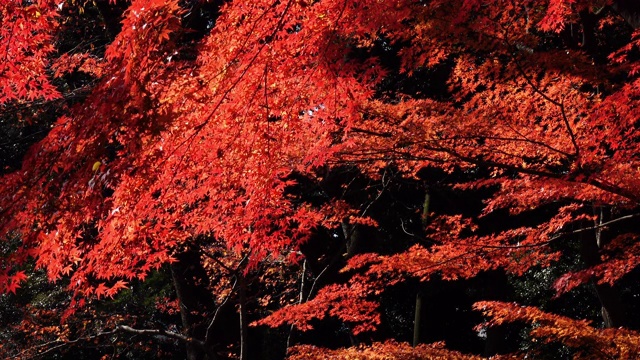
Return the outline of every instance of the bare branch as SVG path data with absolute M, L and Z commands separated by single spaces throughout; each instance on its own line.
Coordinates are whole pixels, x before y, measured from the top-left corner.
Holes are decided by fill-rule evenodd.
M 206 331 L 204 343 L 207 344 L 210 342 L 211 338 L 211 331 L 218 317 L 218 315 L 222 307 L 227 303 L 234 291 L 237 282 L 237 278 L 236 278 L 229 293 L 222 302 L 217 308 L 208 326 Z
M 113 330 L 104 332 L 100 332 L 94 335 L 83 337 L 78 338 L 73 340 L 56 340 L 52 341 L 32 347 L 21 352 L 10 358 L 17 359 L 22 359 L 24 354 L 29 351 L 49 347 L 47 346 L 53 346 L 32 356 L 27 357 L 26 359 L 33 359 L 41 357 L 58 349 L 63 347 L 83 341 L 89 341 L 94 339 L 98 337 L 115 334 L 117 332 L 117 328 Z
M 118 325 L 116 328 L 117 330 L 135 334 L 142 335 L 162 336 L 175 339 L 183 342 L 196 345 L 204 348 L 204 342 L 200 340 L 178 333 L 161 329 L 137 329 L 124 325 Z

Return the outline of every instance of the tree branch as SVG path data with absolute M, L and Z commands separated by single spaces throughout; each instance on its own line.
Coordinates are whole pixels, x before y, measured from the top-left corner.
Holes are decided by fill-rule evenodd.
M 578 158 L 580 154 L 580 150 L 577 142 L 575 134 L 570 124 L 566 114 L 566 109 L 564 105 L 564 100 L 559 101 L 552 98 L 541 90 L 532 80 L 527 74 L 517 58 L 514 55 L 512 58 L 515 64 L 518 71 L 522 76 L 535 93 L 539 94 L 542 98 L 548 101 L 559 108 L 562 118 L 564 124 L 570 137 L 573 146 L 575 151 L 572 157 Z M 515 48 L 508 39 L 508 34 L 505 34 L 505 42 L 509 48 Z
M 579 181 L 573 180 L 564 174 L 560 174 L 547 171 L 525 168 L 513 165 L 501 163 L 494 161 L 467 156 L 459 153 L 451 149 L 440 147 L 427 148 L 427 149 L 446 153 L 455 157 L 465 162 L 481 166 L 493 167 L 525 174 L 557 179 L 569 182 L 590 185 L 610 193 L 623 197 L 636 203 L 640 203 L 640 196 L 617 186 L 590 176 L 585 181 Z
M 561 232 L 553 236 L 546 241 L 533 244 L 515 245 L 498 245 L 476 244 L 466 244 L 462 246 L 483 248 L 500 249 L 508 249 L 531 248 L 544 246 L 549 244 L 556 240 L 569 235 L 572 235 L 594 230 L 599 230 L 608 226 L 615 223 L 626 220 L 636 217 L 640 216 L 640 213 L 636 213 L 634 214 L 626 215 L 606 222 L 602 222 L 592 226 L 564 232 Z
M 170 338 L 175 339 L 181 341 L 185 343 L 192 344 L 204 348 L 204 342 L 200 340 L 178 333 L 161 329 L 137 329 L 124 325 L 118 325 L 115 330 L 141 335 L 161 336 Z
M 56 340 L 52 341 L 32 347 L 21 352 L 12 357 L 16 359 L 20 358 L 28 351 L 37 349 L 42 348 L 53 345 L 52 347 L 47 349 L 32 356 L 26 357 L 26 359 L 33 359 L 41 357 L 53 351 L 62 347 L 82 341 L 89 341 L 102 336 L 115 334 L 117 332 L 117 328 L 113 330 L 104 332 L 100 332 L 94 335 L 83 337 L 78 338 L 73 340 Z
M 234 291 L 237 282 L 237 278 L 236 278 L 229 293 L 222 302 L 217 308 L 206 330 L 205 338 L 204 343 L 208 345 L 211 341 L 211 332 L 220 312 L 221 308 L 227 303 Z

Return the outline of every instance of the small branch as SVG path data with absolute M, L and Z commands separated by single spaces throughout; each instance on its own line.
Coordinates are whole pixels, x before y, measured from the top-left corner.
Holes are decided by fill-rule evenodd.
M 308 294 L 307 293 L 306 301 L 309 301 L 312 295 L 318 281 L 325 273 L 331 265 L 332 265 L 342 256 L 339 254 L 335 256 L 334 257 L 331 262 L 329 262 L 314 280 Z
M 514 55 L 513 59 L 517 69 L 530 87 L 532 88 L 534 92 L 538 94 L 544 99 L 548 101 L 559 108 L 562 118 L 564 124 L 570 137 L 573 146 L 575 151 L 573 155 L 575 158 L 579 158 L 580 150 L 576 138 L 575 134 L 573 130 L 567 117 L 566 110 L 564 103 L 564 99 L 560 101 L 552 98 L 541 90 L 537 85 L 535 85 L 531 79 L 526 73 L 524 69 L 516 57 Z M 509 41 L 505 37 L 505 41 L 509 47 L 513 47 Z
M 240 261 L 235 269 L 232 268 L 228 266 L 223 263 L 214 255 L 205 250 L 201 247 L 200 246 L 200 251 L 207 257 L 214 261 L 215 262 L 220 266 L 227 271 L 228 275 L 236 275 L 240 270 L 244 262 L 248 259 L 249 255 L 250 254 L 246 254 Z
M 404 233 L 413 237 L 415 237 L 415 234 L 413 234 L 407 231 L 405 227 L 404 222 L 402 218 L 400 218 L 401 226 L 402 229 Z
M 229 273 L 227 274 L 233 274 L 237 271 L 227 266 L 223 263 L 215 256 L 211 254 L 207 251 L 201 248 L 201 252 L 207 257 L 215 262 L 224 269 Z
M 303 262 L 303 264 L 301 272 L 301 281 L 299 297 L 298 301 L 298 305 L 302 304 L 304 300 L 305 275 L 306 271 L 307 260 L 305 259 Z M 286 343 L 286 350 L 288 351 L 290 344 L 291 336 L 294 330 L 294 326 L 293 323 L 290 327 Z
M 385 179 L 387 175 L 387 170 L 386 167 L 383 173 L 381 181 L 382 187 L 375 198 L 365 207 L 360 216 L 363 217 L 365 216 L 372 205 L 379 200 L 382 195 L 391 181 L 391 179 Z
M 501 249 L 510 249 L 529 248 L 545 246 L 565 236 L 572 235 L 594 230 L 600 230 L 612 224 L 629 219 L 640 216 L 640 213 L 623 216 L 606 222 L 600 222 L 593 226 L 584 228 L 577 229 L 572 231 L 562 232 L 555 235 L 543 242 L 533 244 L 515 245 L 497 245 L 475 244 L 466 244 L 462 246 L 482 248 Z
M 632 192 L 626 190 L 615 185 L 590 177 L 583 181 L 578 181 L 567 178 L 567 176 L 546 171 L 526 168 L 516 166 L 497 162 L 489 160 L 475 158 L 470 156 L 466 156 L 451 149 L 440 147 L 424 147 L 428 150 L 443 152 L 455 157 L 465 162 L 481 166 L 493 167 L 512 171 L 525 174 L 549 178 L 553 178 L 569 182 L 590 185 L 610 193 L 623 197 L 636 203 L 640 202 L 640 197 Z M 415 159 L 419 159 L 419 157 L 415 157 Z
M 361 133 L 374 136 L 386 138 L 390 138 L 394 135 L 390 132 L 384 132 L 382 133 L 364 129 L 358 128 L 351 128 L 350 130 L 353 132 L 357 133 Z
M 436 268 L 446 264 L 449 263 L 453 262 L 457 260 L 465 257 L 469 255 L 473 255 L 477 250 L 471 250 L 455 256 L 451 258 L 447 259 L 421 267 L 420 270 L 424 271 L 428 269 Z M 486 251 L 485 254 L 488 254 L 496 251 L 499 249 L 493 249 Z
M 101 332 L 94 335 L 82 337 L 72 340 L 56 340 L 35 346 L 29 349 L 23 351 L 11 357 L 15 359 L 22 358 L 23 355 L 30 350 L 34 350 L 51 346 L 53 346 L 32 356 L 26 357 L 26 359 L 34 359 L 39 358 L 60 348 L 80 342 L 85 341 L 90 341 L 99 337 L 113 335 L 119 332 L 124 332 L 141 335 L 161 336 L 174 339 L 203 348 L 205 343 L 203 341 L 186 336 L 182 334 L 161 329 L 136 329 L 126 325 L 118 325 L 113 330 Z
M 546 148 L 551 151 L 558 153 L 566 157 L 572 157 L 574 155 L 554 147 L 542 141 L 534 140 L 527 137 L 510 124 L 506 124 L 509 128 L 512 131 L 520 137 L 515 137 L 491 135 L 484 134 L 476 135 L 457 135 L 445 137 L 440 137 L 436 139 L 421 140 L 408 143 L 408 145 L 417 145 L 427 143 L 433 143 L 445 141 L 468 140 L 490 140 L 500 142 L 505 142 L 510 143 L 515 142 L 526 143 Z
M 237 278 L 236 278 L 229 293 L 225 298 L 222 303 L 218 306 L 214 314 L 212 319 L 209 324 L 206 331 L 204 343 L 209 345 L 211 338 L 211 331 L 218 317 L 218 315 L 222 307 L 227 303 L 234 291 L 237 282 Z
M 192 344 L 202 347 L 204 347 L 204 342 L 200 340 L 178 333 L 161 329 L 137 329 L 124 325 L 118 325 L 115 330 L 141 335 L 162 336 L 174 339 L 181 341 L 185 343 Z
M 520 167 L 513 165 L 501 163 L 494 161 L 467 156 L 450 149 L 440 147 L 438 148 L 428 148 L 429 150 L 433 150 L 443 152 L 455 157 L 465 162 L 477 165 L 497 168 L 516 172 L 531 175 L 550 178 L 562 179 L 561 175 L 550 172 L 528 168 Z
M 56 344 L 56 345 L 39 353 L 25 359 L 34 359 L 42 356 L 62 347 L 82 341 L 89 341 L 102 336 L 115 334 L 118 331 L 116 329 L 104 332 L 100 332 L 94 335 L 83 337 L 78 338 L 73 340 L 56 340 L 52 341 L 32 347 L 21 352 L 10 358 L 17 359 L 22 358 L 21 355 L 25 354 L 27 351 L 42 348 Z
M 640 213 L 636 213 L 634 214 L 627 215 L 614 219 L 610 220 L 606 222 L 601 222 L 596 225 L 589 227 L 579 229 L 569 232 L 562 233 L 556 236 L 564 236 L 572 234 L 575 234 L 587 231 L 596 230 L 603 228 L 615 223 L 633 218 L 640 216 Z

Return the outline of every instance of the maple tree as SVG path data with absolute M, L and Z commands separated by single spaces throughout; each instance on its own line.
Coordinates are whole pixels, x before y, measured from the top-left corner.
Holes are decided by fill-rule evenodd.
M 0 292 L 17 293 L 32 271 L 44 271 L 50 281 L 66 281 L 70 296 L 62 318 L 68 319 L 163 269 L 170 268 L 183 331 L 140 328 L 112 321 L 110 331 L 172 338 L 187 345 L 188 358 L 216 357 L 210 330 L 230 297 L 239 305 L 240 359 L 248 357 L 248 305 L 252 291 L 264 308 L 294 302 L 254 324 L 291 325 L 304 331 L 330 316 L 348 325 L 350 336 L 375 331 L 383 323 L 378 297 L 403 282 L 468 279 L 496 270 L 519 278 L 536 269 L 555 266 L 580 251 L 585 266 L 564 272 L 553 284 L 558 296 L 594 281 L 606 327 L 628 326 L 615 285 L 636 269 L 640 256 L 634 220 L 640 197 L 638 150 L 638 34 L 626 26 L 636 26 L 637 8 L 625 1 L 437 1 L 194 1 L 68 2 L 6 0 L 1 3 L 0 106 L 60 104 L 47 134 L 22 157 L 20 170 L 7 169 L 0 190 L 0 232 L 7 246 L 0 269 Z M 603 330 L 531 307 L 519 313 L 514 306 L 483 302 L 476 305 L 497 324 L 520 321 L 550 324 L 532 331 L 532 336 L 548 338 L 579 347 L 596 347 L 610 356 L 630 356 L 639 343 L 633 330 Z M 322 354 L 346 358 L 381 353 L 390 356 L 466 356 L 437 345 L 409 346 L 389 340 L 333 352 L 304 345 L 293 349 L 292 358 Z M 451 191 L 483 194 L 482 208 L 441 211 L 429 198 L 439 190 L 435 174 L 444 174 Z M 382 210 L 395 207 L 403 181 L 421 194 L 406 213 Z M 105 47 L 79 46 L 71 32 L 81 25 Z M 403 245 L 375 249 L 364 234 L 392 237 Z M 313 246 L 338 239 L 341 244 L 323 259 L 313 257 Z M 276 301 L 262 290 L 284 286 L 291 292 Z M 20 114 L 24 122 L 36 122 L 49 113 L 36 110 Z M 292 268 L 305 257 L 298 295 Z M 76 100 L 67 89 L 72 84 L 85 86 L 86 95 Z M 307 261 L 314 266 L 312 286 L 305 287 Z M 204 319 L 196 324 L 184 308 L 196 309 Z M 207 297 L 208 304 L 193 302 Z

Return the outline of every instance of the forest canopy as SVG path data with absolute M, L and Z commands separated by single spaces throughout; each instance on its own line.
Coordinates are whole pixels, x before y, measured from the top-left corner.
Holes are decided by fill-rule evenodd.
M 523 358 L 632 359 L 640 352 L 639 272 L 640 162 L 640 6 L 625 0 L 396 1 L 278 0 L 235 1 L 231 0 L 45 0 L 29 1 L 1 0 L 0 11 L 0 356 L 11 358 L 55 358 L 322 359 Z

